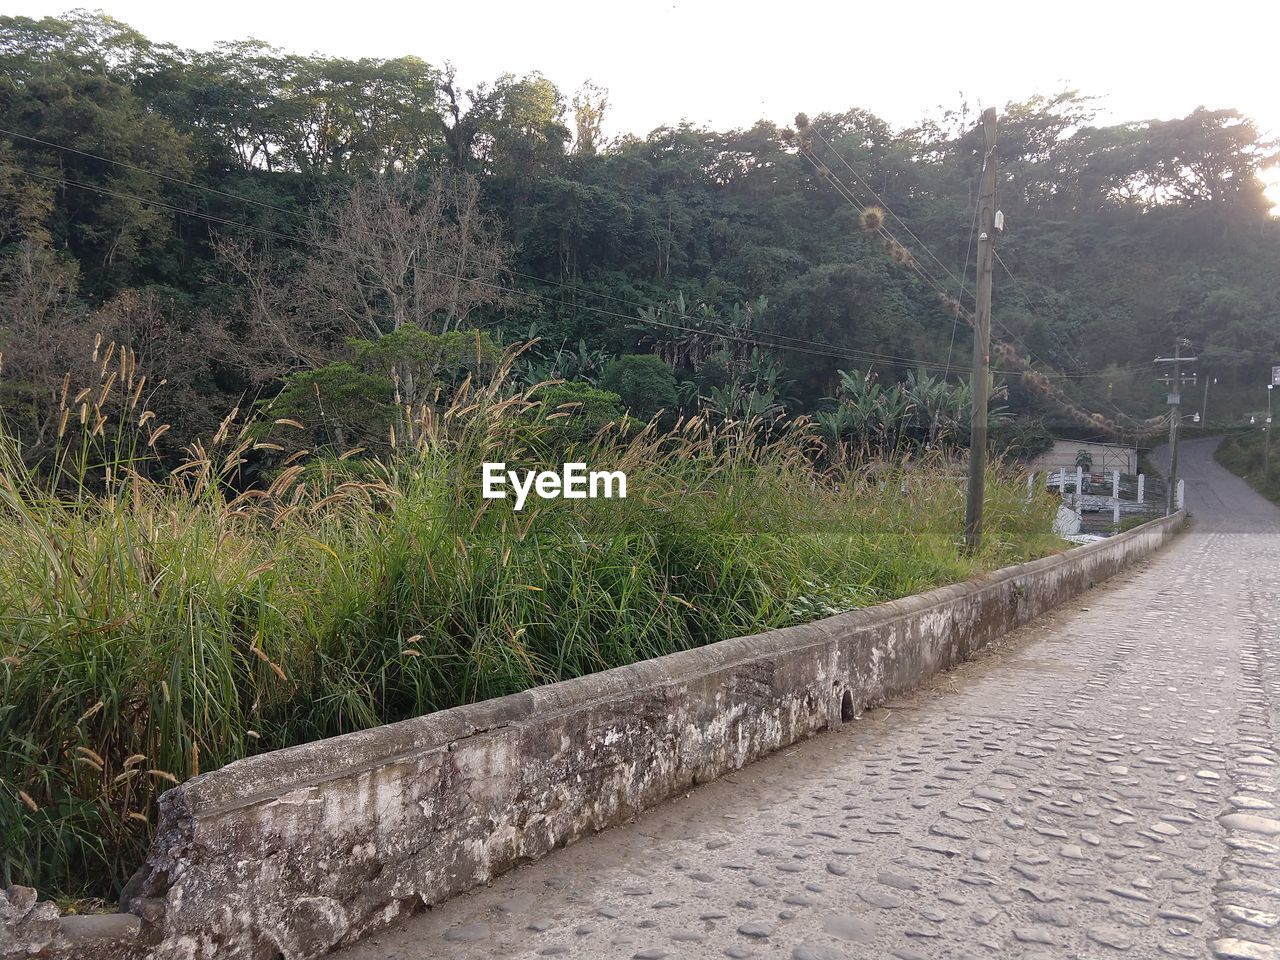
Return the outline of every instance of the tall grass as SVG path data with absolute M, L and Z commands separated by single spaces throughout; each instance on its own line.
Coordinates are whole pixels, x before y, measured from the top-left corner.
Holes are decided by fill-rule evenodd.
M 278 449 L 268 434 L 232 419 L 178 470 L 155 476 L 147 457 L 158 430 L 127 357 L 102 364 L 99 382 L 86 392 L 63 391 L 68 417 L 62 453 L 38 472 L 24 466 L 13 439 L 0 437 L 0 736 L 0 884 L 23 883 L 65 895 L 113 896 L 144 855 L 158 794 L 175 782 L 250 754 L 325 737 L 908 594 L 1055 549 L 1049 499 L 1026 502 L 1024 481 L 999 467 L 988 477 L 987 537 L 981 554 L 969 558 L 958 546 L 964 495 L 962 476 L 941 456 L 915 463 L 822 466 L 818 441 L 803 422 L 766 436 L 753 425 L 683 422 L 674 432 L 609 430 L 566 452 L 556 422 L 572 412 L 540 409 L 534 393 L 513 391 L 500 378 L 482 388 L 465 385 L 446 411 L 405 411 L 394 454 L 383 462 L 285 459 L 271 486 L 237 494 L 230 482 L 248 458 Z M 511 500 L 481 500 L 481 462 L 560 464 L 563 458 L 628 473 L 628 499 L 536 500 L 514 513 Z

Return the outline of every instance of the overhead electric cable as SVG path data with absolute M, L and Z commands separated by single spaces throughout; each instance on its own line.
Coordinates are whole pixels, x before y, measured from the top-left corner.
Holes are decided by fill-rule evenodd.
M 1005 355 L 1008 360 L 1023 369 L 1019 372 L 1023 377 L 1044 381 L 1043 391 L 1053 399 L 1072 417 L 1105 429 L 1124 433 L 1125 428 L 1116 425 L 1112 427 L 1098 414 L 1092 414 L 1079 407 L 1060 391 L 1048 384 L 1049 375 L 1035 369 L 1008 345 L 996 342 L 995 352 Z M 910 229 L 900 217 L 892 212 L 878 195 L 837 152 L 820 132 L 810 125 L 801 134 L 802 138 L 810 131 L 825 143 L 880 205 L 887 216 L 892 216 L 901 223 L 906 231 L 952 279 L 958 279 Z M 904 245 L 881 222 L 875 230 L 891 243 L 891 252 L 896 252 L 893 245 L 906 251 L 906 256 L 894 257 L 910 266 L 947 301 L 949 297 L 929 272 L 921 269 Z M 821 164 L 812 154 L 812 145 L 801 139 L 800 153 L 805 156 L 820 174 L 835 186 L 840 195 L 855 205 L 859 205 L 852 192 L 825 164 Z M 1122 418 L 1131 422 L 1130 432 L 1153 429 L 1161 418 L 1152 418 L 1147 421 L 1138 420 L 1111 403 Z M 995 321 L 1027 354 L 1052 370 L 1051 366 L 1040 358 L 1011 330 L 1002 322 Z M 971 325 L 972 319 L 958 298 L 954 303 L 958 314 L 963 311 Z M 963 293 L 964 283 L 961 279 L 961 289 Z
M 960 284 L 961 294 L 956 301 L 962 303 L 963 294 L 967 292 L 963 278 L 958 278 L 924 242 L 911 230 L 909 226 L 857 172 L 822 134 L 817 128 L 811 125 L 807 129 L 812 131 L 850 172 L 888 216 L 898 221 L 905 231 L 928 256 L 941 267 L 950 279 Z M 801 150 L 813 163 L 821 168 L 837 187 L 839 192 L 854 206 L 861 208 L 862 204 L 854 197 L 852 190 L 824 165 L 818 163 L 809 151 Z M 1038 356 L 1016 333 L 999 319 L 993 317 L 993 321 L 1005 334 L 1022 348 L 1030 358 L 1051 369 L 1052 365 Z M 907 263 L 944 298 L 949 298 L 940 281 L 912 260 Z M 879 230 L 886 238 L 907 249 L 883 224 Z
M 679 325 L 636 315 L 628 315 L 588 305 L 577 304 L 538 293 L 419 265 L 414 268 L 434 275 L 499 291 L 525 296 L 572 310 L 583 310 L 631 323 L 647 325 L 693 335 L 708 335 L 745 344 L 803 353 L 823 357 L 897 366 L 941 369 L 940 365 L 922 360 L 868 352 L 761 331 L 746 333 L 729 333 Z M 62 186 L 87 190 L 104 195 L 150 205 L 179 214 L 218 224 L 257 232 L 277 239 L 305 244 L 334 252 L 351 253 L 341 248 L 321 243 L 313 239 L 178 206 L 150 198 L 24 169 L 26 175 Z M 765 338 L 784 339 L 793 343 L 777 343 Z
M 751 331 L 753 337 L 719 331 L 713 335 L 742 343 L 852 361 L 947 371 L 947 367 L 929 361 L 837 346 L 765 331 Z M 22 168 L 25 174 L 45 181 L 150 205 L 179 214 L 226 226 L 249 230 L 289 242 L 306 244 L 335 252 L 350 252 L 320 242 L 315 239 L 171 204 L 163 201 Z M 708 334 L 707 330 L 627 315 L 562 300 L 538 293 L 419 265 L 415 268 L 448 279 L 530 297 L 573 310 L 581 309 L 634 323 L 641 323 L 688 334 Z M 114 160 L 74 148 L 0 128 L 0 133 L 131 169 L 198 190 L 296 217 L 306 215 L 274 204 L 210 187 L 123 161 Z M 649 309 L 649 305 L 508 269 L 509 275 L 605 299 L 638 309 Z M 855 206 L 856 201 L 841 183 L 842 193 Z M 996 370 L 1000 373 L 1017 373 L 1013 371 Z M 336 226 L 336 221 L 320 219 Z
M 126 161 L 110 158 L 74 147 L 0 127 L 0 135 L 15 137 L 44 146 L 122 167 L 213 195 L 263 208 L 289 216 L 308 220 L 312 219 L 309 214 L 253 198 L 212 187 Z M 577 293 L 639 309 L 650 306 L 559 280 L 552 280 L 519 271 L 507 269 L 506 274 L 540 284 L 547 284 Z M 267 230 L 254 225 L 178 207 L 164 202 L 117 192 L 112 195 L 140 202 L 151 203 L 162 208 L 190 216 L 199 216 L 210 221 L 252 229 Z M 938 370 L 938 365 L 922 361 L 865 351 L 855 351 L 865 359 L 874 359 L 897 365 L 926 365 Z M 839 179 L 835 178 L 836 189 L 855 207 L 861 206 L 850 190 Z M 773 337 L 803 343 L 814 348 L 831 350 L 830 345 L 774 334 L 766 334 Z M 941 293 L 937 279 L 913 263 L 913 267 L 925 282 Z M 274 236 L 296 242 L 315 243 L 310 238 L 276 232 Z M 922 243 L 900 218 L 886 207 L 887 211 L 904 226 L 909 234 L 924 248 Z M 439 271 L 433 272 L 463 282 L 478 282 L 473 279 L 445 274 Z M 950 374 L 950 360 L 951 350 L 949 347 L 947 363 L 941 367 L 946 377 Z M 333 227 L 339 225 L 336 221 L 326 218 L 314 218 Z M 878 195 L 859 177 L 859 181 L 878 199 Z M 71 185 L 89 189 L 90 185 L 64 181 Z M 562 301 L 554 301 L 571 308 L 581 308 L 579 304 L 566 304 Z M 837 154 L 842 163 L 857 175 L 845 160 Z M 517 291 L 527 295 L 537 295 L 530 291 Z M 897 242 L 886 231 L 885 238 Z M 936 256 L 926 247 L 926 251 L 937 261 Z M 953 322 L 952 339 L 953 345 L 955 326 Z M 831 146 L 826 139 L 822 138 L 824 143 Z M 1055 376 L 1070 376 L 1054 373 Z M 961 285 L 962 292 L 964 288 L 962 278 Z
M 15 137 L 44 146 L 118 166 L 200 191 L 276 212 L 307 222 L 314 221 L 331 226 L 341 226 L 338 222 L 330 218 L 316 217 L 307 212 L 295 210 L 255 198 L 212 187 L 156 170 L 143 167 L 133 163 L 104 156 L 0 127 L 0 135 Z M 550 284 L 598 298 L 636 307 L 643 306 L 635 302 L 558 280 L 551 280 L 535 275 L 508 269 L 506 273 L 533 282 Z M 152 202 L 144 198 L 134 198 L 141 201 Z
M 967 279 L 967 272 L 978 220 L 979 206 L 975 204 L 959 286 L 956 298 L 956 304 L 953 314 L 953 321 L 948 349 L 946 367 L 949 375 L 956 333 L 961 312 Z

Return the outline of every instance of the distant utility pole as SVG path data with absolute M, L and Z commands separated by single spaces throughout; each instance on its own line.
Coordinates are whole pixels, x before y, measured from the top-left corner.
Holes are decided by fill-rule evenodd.
M 972 395 L 968 485 L 964 539 L 967 551 L 974 552 L 979 548 L 982 533 L 987 453 L 987 427 L 990 378 L 989 366 L 993 267 L 994 263 L 997 118 L 995 108 L 988 108 L 982 115 L 984 142 L 982 175 L 979 198 L 979 222 L 980 226 L 971 390 Z
M 1170 409 L 1170 470 L 1167 480 L 1166 503 L 1166 515 L 1171 515 L 1175 510 L 1178 460 L 1178 443 L 1180 435 L 1182 416 L 1180 410 L 1181 398 L 1180 391 L 1182 382 L 1196 383 L 1195 373 L 1183 378 L 1181 367 L 1182 363 L 1197 361 L 1197 357 L 1184 357 L 1181 353 L 1181 348 L 1190 346 L 1190 342 L 1184 338 L 1174 338 L 1175 349 L 1174 356 L 1170 358 L 1155 357 L 1155 363 L 1174 363 L 1173 377 L 1167 376 L 1160 381 L 1170 385 L 1170 391 L 1167 398 Z

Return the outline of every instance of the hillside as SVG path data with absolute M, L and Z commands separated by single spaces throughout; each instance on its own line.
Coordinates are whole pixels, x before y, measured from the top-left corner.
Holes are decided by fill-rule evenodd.
M 888 385 L 915 370 L 958 381 L 966 371 L 970 337 L 943 295 L 971 304 L 973 207 L 979 170 L 973 112 L 963 105 L 939 120 L 899 130 L 861 109 L 811 118 L 810 154 L 793 133 L 763 122 L 748 130 L 718 131 L 681 124 L 606 142 L 601 133 L 608 93 L 590 84 L 571 96 L 536 74 L 474 83 L 410 56 L 387 62 L 293 55 L 248 40 L 197 53 L 157 44 L 104 16 L 79 13 L 60 20 L 0 17 L 0 393 L 10 428 L 37 445 L 50 431 L 58 384 L 99 335 L 131 346 L 162 388 L 154 400 L 172 422 L 171 450 L 212 431 L 230 408 L 277 394 L 285 377 L 353 360 L 352 337 L 371 342 L 408 325 L 436 334 L 481 327 L 501 342 L 541 338 L 526 358 L 528 380 L 554 375 L 599 384 L 614 357 L 654 352 L 666 362 L 681 410 L 709 405 L 726 415 L 829 408 L 843 369 Z M 1280 357 L 1280 297 L 1274 281 L 1280 234 L 1255 175 L 1276 151 L 1235 111 L 1198 111 L 1182 119 L 1095 126 L 1090 99 L 1069 91 L 1009 105 L 1001 111 L 999 203 L 1007 224 L 997 246 L 995 333 L 1084 409 L 1147 418 L 1162 408 L 1150 361 L 1177 336 L 1188 336 L 1216 384 L 1211 415 L 1227 420 L 1261 404 L 1266 368 Z M 1009 374 L 1004 402 L 1030 437 L 1065 426 L 1061 406 Z M 865 206 L 883 206 L 892 243 L 859 223 Z

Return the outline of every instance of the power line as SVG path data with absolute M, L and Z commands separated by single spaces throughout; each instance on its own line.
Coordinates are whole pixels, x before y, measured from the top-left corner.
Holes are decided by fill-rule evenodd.
M 259 199 L 245 196 L 198 183 L 160 171 L 146 168 L 130 162 L 106 157 L 98 154 L 0 127 L 0 134 L 25 140 L 40 145 L 118 166 L 207 193 L 270 210 L 295 218 L 305 218 L 306 214 Z M 179 207 L 165 202 L 95 187 L 90 185 L 64 179 L 58 182 L 84 189 L 95 189 L 104 194 L 154 205 L 181 214 L 198 217 L 225 225 L 259 230 L 282 239 L 319 245 L 315 240 L 290 234 L 284 234 L 264 228 Z M 603 293 L 561 281 L 555 281 L 514 270 L 506 270 L 510 275 L 541 284 L 549 284 L 578 293 L 617 303 L 637 309 L 645 308 L 649 305 Z M 922 366 L 942 370 L 944 376 L 950 376 L 950 347 L 947 363 L 941 366 L 916 359 L 843 348 L 847 359 L 886 363 L 896 365 Z M 765 333 L 766 336 L 789 341 L 829 353 L 834 349 L 831 345 L 777 334 Z M 857 200 L 838 178 L 834 178 L 839 191 L 852 205 L 859 206 Z M 913 261 L 912 266 L 928 284 L 939 290 L 939 283 L 932 275 L 922 270 Z M 878 196 L 843 158 L 836 154 L 839 159 L 879 201 Z M 430 271 L 463 282 L 480 282 L 472 278 L 467 278 L 435 271 Z M 888 210 L 917 242 L 924 246 L 900 217 Z M 543 297 L 543 300 L 576 309 L 581 306 Z M 334 227 L 339 225 L 336 221 L 326 218 L 315 218 Z M 945 265 L 925 247 L 926 251 L 946 270 Z M 888 240 L 898 241 L 885 231 L 881 232 Z M 518 291 L 533 296 L 542 296 L 531 291 Z M 955 322 L 952 324 L 952 346 L 954 342 Z M 28 170 L 29 175 L 50 179 Z M 822 137 L 824 143 L 831 147 L 829 141 Z M 781 349 L 779 344 L 767 344 Z M 963 293 L 963 279 L 960 286 Z
M 947 357 L 947 370 L 950 371 L 952 354 L 962 306 L 962 299 L 965 292 L 965 285 L 967 278 L 967 271 L 978 219 L 979 210 L 978 205 L 975 204 L 960 282 L 960 286 L 957 293 Z
M 862 210 L 864 206 L 838 176 L 813 156 L 810 150 L 802 149 L 801 153 L 821 177 L 829 182 L 840 196 L 856 209 Z M 925 283 L 939 293 L 944 293 L 940 283 L 934 276 L 916 262 L 914 258 L 908 258 L 905 263 L 918 274 Z M 874 228 L 876 233 L 885 241 L 907 250 L 882 224 Z
M 822 351 L 827 355 L 834 351 L 843 351 L 851 355 L 849 359 L 859 359 L 901 366 L 922 367 L 935 370 L 942 370 L 946 369 L 943 365 L 935 362 L 850 348 L 842 348 L 822 342 L 793 337 L 768 331 L 753 330 L 752 334 L 785 341 L 789 341 Z M 1062 378 L 1089 378 L 1107 376 L 1104 374 L 1082 373 L 1076 374 L 1056 373 L 1050 375 Z M 706 333 L 706 329 L 692 328 L 668 324 L 659 324 L 691 333 Z M 998 369 L 993 372 L 1008 374 L 1020 374 L 1021 371 Z M 763 344 L 759 345 L 787 349 L 785 344 Z M 659 323 L 645 318 L 641 318 L 642 322 Z M 731 330 L 727 335 L 733 335 Z
M 817 128 L 810 126 L 815 134 L 828 148 L 857 181 L 863 186 L 877 203 L 884 208 L 887 214 L 899 222 L 905 231 L 943 270 L 953 280 L 957 279 L 954 274 L 914 233 L 906 222 L 892 210 L 889 206 L 834 147 Z M 960 286 L 963 292 L 963 281 Z
M 1002 268 L 1012 283 L 1015 291 L 1030 312 L 1034 314 L 1035 310 L 1022 288 L 1022 283 L 1015 275 L 996 251 L 995 258 Z M 1107 405 L 1123 418 L 1137 421 L 1130 413 L 1124 410 L 1109 395 L 1104 398 Z M 1074 356 L 1061 339 L 1055 336 L 1063 350 L 1067 353 L 1068 357 L 1080 366 L 1079 360 Z M 1110 378 L 1112 373 L 1101 373 L 1099 378 Z M 1121 372 L 1129 372 L 1131 368 L 1120 368 Z M 1050 329 L 1054 329 L 1051 324 Z
M 941 282 L 912 256 L 906 246 L 900 242 L 882 222 L 874 228 L 875 233 L 890 244 L 900 248 L 909 255 L 903 262 L 912 270 L 940 296 L 947 297 L 946 291 Z M 817 160 L 810 149 L 802 147 L 801 153 L 810 163 L 818 174 L 832 184 L 843 199 L 860 211 L 864 210 L 864 204 L 856 198 L 853 192 L 829 167 Z M 900 220 L 881 202 L 882 210 Z M 872 190 L 872 196 L 878 200 L 878 196 Z M 953 279 L 954 275 L 947 271 Z M 932 253 L 925 248 L 926 252 Z
M 198 183 L 156 170 L 143 167 L 133 163 L 104 156 L 0 127 L 0 135 L 15 137 L 48 147 L 118 166 L 207 193 L 270 210 L 297 219 L 308 221 L 312 219 L 330 226 L 341 226 L 338 222 L 330 218 L 318 217 L 255 198 L 245 196 Z M 559 281 L 552 281 L 535 275 L 509 269 L 505 271 L 516 277 L 538 283 L 549 283 L 572 291 L 634 307 L 645 306 L 633 301 Z M 153 202 L 142 198 L 135 198 L 142 202 Z
M 891 215 L 901 222 L 909 235 L 955 280 L 955 276 L 910 229 L 901 218 L 892 212 L 878 195 L 837 152 L 819 131 L 810 127 L 816 136 L 826 144 L 881 205 L 886 211 L 886 215 Z M 834 183 L 840 195 L 856 206 L 858 204 L 850 189 L 844 185 L 836 175 L 813 157 L 811 148 L 802 139 L 800 152 L 804 155 L 821 175 Z M 1092 420 L 1092 416 L 1077 406 L 1069 398 L 1053 388 L 1044 391 L 1060 404 L 1064 410 L 1074 417 Z M 1031 367 L 1027 361 L 1021 359 L 1013 349 L 1005 344 L 1005 348 L 1011 361 L 1024 368 L 1015 372 L 1021 375 L 1044 379 L 1047 387 L 1048 375 Z M 908 252 L 906 262 L 946 300 L 946 294 L 928 272 L 920 269 Z M 1021 338 L 1004 324 L 997 320 L 997 324 L 1016 342 L 1021 345 L 1027 354 L 1052 370 L 1051 366 L 1037 356 Z M 1110 404 L 1122 418 L 1131 421 L 1138 429 L 1149 426 L 1150 422 L 1142 422 L 1121 410 L 1114 402 L 1109 400 Z M 906 248 L 881 224 L 876 231 L 899 247 Z M 957 317 L 963 309 L 962 302 L 956 300 Z M 1105 377 L 1111 374 L 1094 374 L 1095 377 Z M 1066 376 L 1055 372 L 1054 376 Z M 966 272 L 968 259 L 966 254 Z M 963 280 L 961 286 L 963 294 Z
M 0 127 L 0 134 L 16 137 L 42 145 L 126 168 L 198 190 L 272 210 L 293 217 L 302 217 L 301 213 L 274 204 L 211 187 L 124 161 L 114 159 Z M 109 195 L 154 205 L 171 211 L 228 225 L 260 230 L 271 235 L 296 242 L 310 242 L 320 247 L 316 241 L 300 236 L 282 234 L 268 229 L 179 207 L 159 201 L 64 179 L 53 181 L 85 189 L 91 189 Z M 512 270 L 507 270 L 511 275 L 539 283 L 551 283 L 564 289 L 568 289 L 640 309 L 650 306 L 610 295 Z M 865 351 L 849 351 L 845 359 L 855 359 L 894 364 L 924 365 L 923 361 Z M 829 353 L 834 349 L 831 345 L 768 333 L 766 335 L 791 341 Z M 480 282 L 473 279 L 435 271 L 429 271 L 460 281 Z M 544 300 L 577 309 L 578 305 L 540 297 Z M 49 180 L 53 178 L 26 170 L 30 175 Z M 325 218 L 318 218 L 332 226 L 339 226 L 338 222 Z M 541 296 L 531 291 L 520 291 L 535 296 Z
M 130 162 L 106 157 L 87 151 L 39 138 L 0 127 L 0 135 L 10 136 L 55 149 L 118 166 L 174 183 L 242 202 L 272 210 L 290 216 L 296 217 L 301 215 L 296 211 L 260 200 L 235 194 L 216 188 L 195 183 L 154 169 L 146 168 Z
M 93 159 L 159 178 L 172 183 L 266 209 L 299 219 L 306 218 L 307 214 L 258 199 L 236 194 L 132 163 L 104 156 L 0 127 L 0 134 L 19 138 L 44 146 Z M 230 225 L 261 230 L 279 238 L 314 244 L 313 240 L 300 236 L 286 235 L 253 225 L 177 207 L 163 202 L 117 192 L 110 195 L 155 205 L 176 212 Z M 578 286 L 508 269 L 509 275 L 540 284 L 547 284 L 639 309 L 651 306 Z M 866 351 L 852 351 L 846 359 L 858 359 L 902 365 L 924 365 L 923 361 Z M 766 335 L 802 344 L 829 352 L 834 349 L 831 345 L 766 332 Z M 579 305 L 549 299 L 531 291 L 518 291 L 577 310 Z M 107 189 L 64 179 L 66 184 L 84 189 L 96 189 L 107 194 Z M 332 226 L 341 226 L 337 221 L 324 217 L 314 219 Z M 470 279 L 449 274 L 440 274 L 462 282 Z M 32 177 L 41 175 L 26 170 Z M 856 204 L 851 194 L 848 199 Z
M 761 331 L 752 331 L 750 336 L 740 333 L 729 333 L 679 325 L 641 316 L 628 315 L 588 305 L 577 304 L 538 293 L 419 265 L 414 268 L 430 274 L 503 292 L 519 294 L 572 310 L 583 310 L 632 323 L 637 323 L 693 335 L 711 335 L 745 344 L 851 361 L 910 367 L 941 369 L 939 365 L 917 359 L 863 351 Z M 301 243 L 332 252 L 351 253 L 339 247 L 327 245 L 313 239 L 186 208 L 120 191 L 24 169 L 25 175 L 62 186 L 86 190 L 104 195 L 150 205 L 179 214 L 221 225 L 255 231 L 277 239 Z M 783 339 L 792 343 L 775 343 L 763 338 Z
M 1024 284 L 1019 278 L 1015 277 L 1011 270 L 1001 257 L 998 251 L 994 251 L 996 261 L 1014 285 L 1013 289 L 1025 305 L 1030 313 L 1035 314 L 1035 309 L 1023 289 Z M 1082 365 L 1063 338 L 1056 331 L 1055 325 L 1050 324 L 1049 329 L 1058 347 L 1066 353 L 1068 359 L 1078 366 Z
M 307 214 L 261 200 L 212 187 L 126 161 L 110 158 L 74 147 L 0 127 L 0 134 L 21 139 L 44 146 L 115 165 L 207 193 L 270 210 L 295 218 L 307 218 Z M 891 216 L 901 224 L 907 233 L 953 280 L 957 279 L 941 260 L 916 236 L 907 223 L 891 209 L 888 205 L 816 128 L 811 128 L 814 132 L 857 180 L 886 211 Z M 568 290 L 638 309 L 645 308 L 649 305 L 592 290 L 560 280 L 556 281 L 509 269 L 505 273 L 539 284 L 549 284 Z M 163 202 L 121 193 L 115 193 L 120 197 L 154 205 L 191 216 L 200 216 L 211 221 L 253 229 L 267 229 L 177 207 Z M 923 361 L 866 351 L 851 351 L 860 354 L 864 358 L 904 364 L 923 364 Z M 936 278 L 913 262 L 913 269 L 937 292 L 945 294 Z M 843 197 L 855 207 L 861 206 L 851 191 L 836 177 L 832 176 L 833 182 Z M 830 350 L 830 345 L 774 334 L 767 335 L 800 343 L 816 348 Z M 953 324 L 947 363 L 941 367 L 947 376 L 950 372 L 950 360 L 954 344 L 954 336 L 959 315 L 958 310 Z M 1052 370 L 1051 366 L 1036 356 L 1010 329 L 1000 324 L 1030 355 Z M 1062 378 L 1104 376 L 1108 374 L 1067 374 L 1054 371 L 1048 375 Z M 965 263 L 966 274 L 976 220 L 976 208 L 974 222 L 971 228 Z M 315 242 L 303 237 L 274 233 L 273 235 L 298 242 Z M 960 287 L 960 300 L 966 292 L 964 274 L 958 280 Z M 997 253 L 996 257 L 1011 279 L 1016 279 Z M 879 233 L 887 239 L 897 243 L 896 238 L 882 228 Z M 467 282 L 468 278 L 432 271 L 456 280 Z M 315 218 L 331 226 L 339 226 L 338 222 L 327 218 Z M 89 185 L 66 181 L 70 185 L 93 190 Z M 576 310 L 580 305 L 553 301 Z M 1031 305 L 1019 288 L 1019 293 L 1030 310 Z M 539 296 L 531 291 L 517 291 L 534 296 Z M 813 157 L 806 154 L 811 163 L 817 165 Z
M 886 214 L 899 222 L 905 231 L 928 256 L 953 280 L 959 282 L 961 291 L 960 301 L 966 291 L 963 279 L 958 278 L 934 252 L 911 230 L 909 225 L 889 207 L 886 201 L 868 184 L 812 123 L 809 128 L 827 147 L 881 207 L 885 210 Z M 1019 336 L 999 319 L 993 318 L 995 323 L 1011 339 L 1020 346 L 1029 357 L 1052 369 L 1052 365 L 1037 356 Z M 912 262 L 911 266 L 945 298 L 946 293 L 941 284 L 933 275 Z M 843 195 L 856 206 L 861 206 L 852 193 L 829 169 L 823 167 L 827 176 L 831 177 L 839 186 Z M 882 227 L 881 232 L 901 246 L 905 246 Z M 810 161 L 816 164 L 816 160 L 810 156 Z M 965 269 L 967 274 L 967 261 Z
M 1058 388 L 1049 383 L 1048 375 L 1036 370 L 1009 345 L 996 342 L 996 351 L 1005 353 L 1009 362 L 1021 368 L 1016 374 L 1031 381 L 1046 396 L 1058 404 L 1061 410 L 1073 418 L 1097 427 L 1101 414 L 1092 414 L 1080 407 Z M 876 231 L 906 252 L 905 261 L 942 296 L 945 302 L 948 296 L 926 271 L 919 269 L 909 251 L 881 224 Z M 801 151 L 822 175 L 837 185 L 838 192 L 857 206 L 850 190 L 832 173 L 811 155 L 812 147 L 802 142 Z M 1142 422 L 1121 410 L 1113 401 L 1111 405 L 1124 420 L 1128 420 L 1133 425 L 1128 428 L 1118 425 L 1111 429 L 1118 433 L 1130 432 L 1134 433 L 1150 428 L 1154 421 Z M 1039 360 L 1026 344 L 1002 323 L 998 324 L 1034 358 Z M 958 313 L 963 310 L 963 306 L 957 299 L 956 308 Z M 969 315 L 968 320 L 972 324 L 973 320 Z
M 713 335 L 741 343 L 857 362 L 939 370 L 949 374 L 949 367 L 924 360 L 850 348 L 764 331 L 752 331 L 753 337 L 721 330 Z M 255 231 L 284 241 L 306 244 L 333 252 L 350 253 L 342 248 L 326 245 L 315 239 L 171 204 L 164 201 L 60 177 L 56 177 L 23 168 L 26 175 L 52 183 L 146 204 L 178 214 L 226 226 Z M 633 323 L 641 323 L 688 334 L 708 334 L 707 330 L 674 324 L 570 302 L 538 293 L 418 265 L 416 269 L 438 276 L 495 290 L 527 296 L 572 310 L 580 309 Z M 202 191 L 296 217 L 304 214 L 274 204 L 210 187 L 123 161 L 114 160 L 74 148 L 0 128 L 0 133 L 117 165 Z M 507 270 L 509 274 L 541 284 L 550 284 L 640 309 L 652 306 L 517 271 Z M 321 222 L 336 226 L 338 222 L 321 218 Z M 997 370 L 998 373 L 1016 374 L 1017 371 Z M 856 204 L 852 194 L 845 197 Z
M 911 269 L 946 302 L 951 299 L 941 281 L 921 265 L 905 246 L 882 224 L 875 228 L 876 233 L 889 243 L 905 251 L 907 255 L 903 261 L 907 267 Z M 820 175 L 832 183 L 840 195 L 855 207 L 861 209 L 862 205 L 856 198 L 851 190 L 827 167 L 812 156 L 811 151 L 802 149 L 802 153 Z M 1036 355 L 1019 336 L 999 319 L 993 320 L 1009 338 L 1022 347 L 1025 353 L 1051 370 L 1052 366 Z M 961 313 L 966 313 L 966 317 L 971 324 L 972 320 L 963 309 L 963 305 L 958 298 L 956 304 L 956 315 L 953 319 L 952 340 L 953 346 L 956 321 Z M 946 369 L 949 373 L 950 367 L 950 348 Z M 946 270 L 951 279 L 956 279 L 953 272 Z M 936 260 L 938 259 L 925 247 L 926 251 Z M 1054 371 L 1053 376 L 1062 376 Z M 895 214 L 895 218 L 902 220 Z

